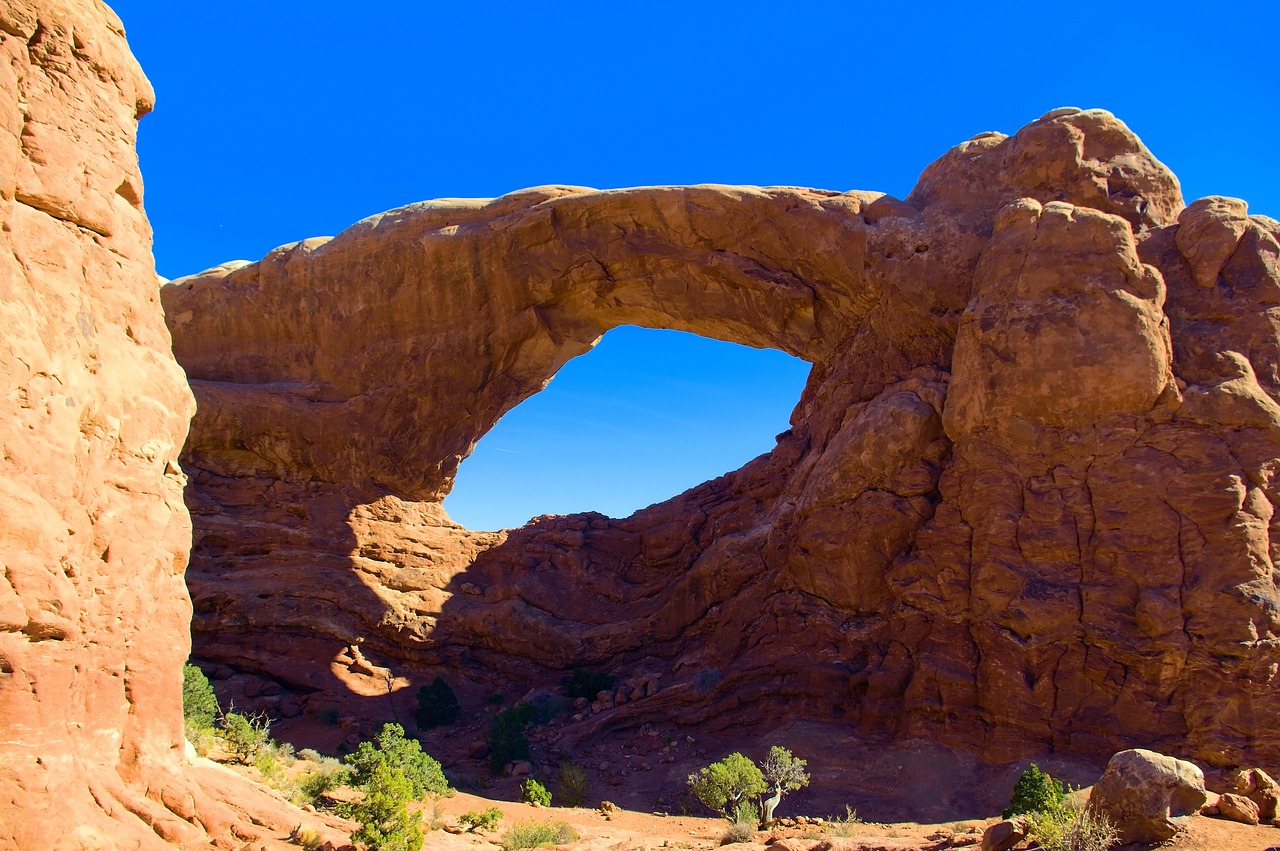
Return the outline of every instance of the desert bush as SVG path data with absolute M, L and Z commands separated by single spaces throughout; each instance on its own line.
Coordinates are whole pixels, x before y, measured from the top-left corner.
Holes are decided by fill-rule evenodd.
M 291 798 L 295 804 L 301 806 L 314 803 L 321 796 L 351 781 L 352 773 L 350 769 L 337 763 L 337 761 L 329 758 L 323 758 L 316 767 L 306 772 L 297 779 L 295 791 Z
M 415 785 L 400 768 L 392 767 L 388 760 L 370 760 L 368 774 L 363 785 L 364 795 L 360 802 L 342 808 L 343 815 L 359 823 L 361 828 L 351 835 L 352 841 L 363 845 L 372 851 L 420 851 L 423 841 L 420 813 L 409 811 L 408 804 L 415 796 Z
M 216 695 L 209 681 L 201 669 L 188 662 L 183 668 L 183 684 L 182 691 L 184 720 L 197 729 L 202 730 L 212 728 L 221 711 Z
M 227 749 L 238 762 L 245 765 L 253 764 L 261 752 L 271 741 L 269 734 L 271 719 L 263 713 L 242 714 L 232 711 L 222 715 L 220 735 L 223 739 Z
M 307 851 L 316 851 L 324 845 L 325 841 L 322 833 L 316 827 L 297 825 L 289 835 L 289 842 L 300 846 Z
M 526 803 L 534 803 L 544 806 L 550 806 L 552 798 L 551 794 L 541 782 L 533 778 L 527 778 L 521 786 L 521 791 L 522 801 Z
M 723 845 L 748 842 L 754 839 L 758 826 L 755 822 L 734 821 L 721 837 L 719 844 Z
M 720 761 L 703 768 L 688 777 L 687 783 L 697 798 L 708 808 L 718 812 L 731 821 L 739 804 L 763 793 L 768 789 L 762 772 L 749 758 L 735 752 Z
M 572 762 L 561 763 L 557 789 L 563 805 L 573 807 L 583 806 L 585 801 L 589 780 L 585 769 Z
M 483 830 L 491 830 L 497 826 L 503 817 L 502 811 L 496 807 L 490 807 L 482 811 L 472 811 L 464 813 L 458 817 L 459 823 L 465 826 L 466 830 L 473 832 Z
M 421 687 L 417 693 L 417 708 L 415 714 L 415 719 L 420 729 L 427 729 L 456 722 L 459 712 L 459 703 L 453 690 L 442 677 L 436 676 L 430 685 Z
M 575 668 L 572 672 L 566 685 L 566 694 L 571 698 L 585 698 L 589 700 L 594 700 L 599 692 L 613 689 L 616 681 L 614 676 L 607 673 L 581 668 Z
M 500 773 L 506 764 L 516 759 L 528 759 L 530 755 L 529 743 L 524 729 L 534 720 L 535 708 L 524 702 L 519 702 L 495 716 L 491 722 L 487 740 L 490 751 L 490 769 L 495 774 Z
M 1028 836 L 1044 851 L 1105 851 L 1117 842 L 1119 837 L 1115 826 L 1106 817 L 1093 813 L 1074 800 L 1065 799 L 1049 804 L 1046 810 L 1029 814 Z
M 719 671 L 712 669 L 704 669 L 697 674 L 694 680 L 695 687 L 699 693 L 705 694 L 711 691 L 721 680 L 722 676 Z
M 263 747 L 254 759 L 253 764 L 268 782 L 270 786 L 275 786 L 275 782 L 282 776 L 284 768 L 281 762 L 270 747 Z
M 1009 805 L 1002 813 L 1002 818 L 1009 819 L 1016 815 L 1025 815 L 1048 812 L 1052 807 L 1061 806 L 1066 794 L 1062 783 L 1054 779 L 1040 769 L 1034 762 L 1022 773 L 1014 787 Z
M 832 837 L 845 838 L 857 835 L 864 821 L 858 816 L 856 809 L 846 803 L 844 815 L 839 817 L 831 817 L 827 819 L 823 833 Z
M 757 802 L 753 800 L 744 800 L 737 803 L 732 812 L 731 817 L 731 821 L 736 824 L 750 824 L 757 829 L 761 821 L 761 809 Z
M 353 782 L 359 786 L 366 787 L 372 782 L 380 766 L 399 773 L 409 785 L 412 799 L 420 799 L 428 795 L 446 795 L 450 791 L 439 762 L 422 751 L 420 743 L 415 739 L 406 739 L 403 727 L 392 722 L 384 725 L 376 740 L 361 742 L 355 753 L 347 756 L 344 761 L 353 769 Z
M 192 745 L 198 756 L 208 757 L 218 739 L 216 731 L 209 727 L 202 727 L 189 720 L 184 720 L 184 727 L 185 737 Z
M 519 851 L 519 849 L 532 849 L 564 844 L 576 841 L 579 837 L 575 830 L 565 822 L 523 822 L 512 826 L 501 836 L 500 843 L 504 851 Z

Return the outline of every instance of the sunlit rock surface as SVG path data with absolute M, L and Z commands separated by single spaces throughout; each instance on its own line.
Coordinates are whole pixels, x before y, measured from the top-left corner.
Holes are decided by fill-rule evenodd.
M 138 118 L 150 110 L 154 94 L 126 45 L 120 21 L 101 3 L 72 0 L 5 0 L 0 7 L 0 364 L 4 390 L 0 405 L 0 849 L 89 849 L 242 846 L 252 838 L 286 835 L 302 814 L 220 768 L 188 761 L 182 727 L 181 668 L 189 649 L 190 604 L 183 581 L 191 530 L 177 458 L 195 406 L 164 326 L 134 143 Z

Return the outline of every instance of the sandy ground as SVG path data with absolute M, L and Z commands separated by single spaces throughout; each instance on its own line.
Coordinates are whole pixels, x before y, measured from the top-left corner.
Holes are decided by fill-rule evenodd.
M 441 829 L 428 834 L 424 849 L 478 849 L 485 851 L 499 847 L 503 832 L 512 824 L 524 821 L 564 821 L 579 833 L 580 840 L 560 848 L 570 851 L 656 851 L 660 849 L 683 849 L 703 851 L 720 847 L 720 840 L 727 826 L 722 819 L 659 815 L 620 809 L 605 816 L 599 809 L 544 807 L 486 799 L 463 792 L 440 802 L 438 816 L 447 825 L 454 825 L 459 814 L 497 806 L 505 815 L 497 829 L 481 833 L 453 834 Z M 752 843 L 735 845 L 736 849 L 770 845 L 791 851 L 939 851 L 950 848 L 979 848 L 983 829 L 996 819 L 934 824 L 905 823 L 844 825 L 802 825 L 758 833 Z M 1280 851 L 1280 830 L 1273 827 L 1253 827 L 1205 817 L 1191 818 L 1184 833 L 1160 846 L 1129 846 L 1126 851 L 1155 848 L 1174 851 Z M 424 807 L 424 821 L 432 818 L 432 806 Z

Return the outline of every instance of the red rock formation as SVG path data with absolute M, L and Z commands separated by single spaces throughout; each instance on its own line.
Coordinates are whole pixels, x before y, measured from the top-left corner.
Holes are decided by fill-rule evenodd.
M 191 527 L 181 496 L 186 479 L 176 462 L 194 406 L 163 321 L 134 143 L 138 119 L 152 107 L 150 86 L 126 46 L 120 21 L 101 3 L 72 0 L 9 0 L 0 9 L 0 289 L 0 369 L 6 386 L 0 412 L 0 849 L 149 848 L 184 842 L 239 847 L 269 826 L 292 828 L 300 814 L 229 774 L 187 763 L 182 727 L 181 666 L 187 655 L 190 605 L 183 581 Z
M 258 263 L 228 265 L 164 287 L 165 312 L 200 406 L 185 453 L 196 532 L 190 583 L 197 653 L 306 689 L 341 693 L 356 675 L 335 660 L 349 643 L 409 675 L 427 665 L 535 684 L 578 664 L 663 675 L 659 694 L 612 708 L 578 730 L 585 737 L 663 717 L 709 728 L 757 729 L 802 716 L 885 738 L 921 737 L 1002 759 L 1049 751 L 1098 759 L 1138 743 L 1219 767 L 1280 760 L 1280 703 L 1276 698 L 1280 604 L 1270 536 L 1280 454 L 1278 225 L 1225 198 L 1183 206 L 1177 181 L 1122 123 L 1103 111 L 1056 110 L 1010 137 L 985 133 L 943 155 L 905 201 L 873 193 L 707 186 L 599 192 L 565 187 L 537 188 L 490 201 L 435 201 L 376 215 L 337 236 L 281 247 Z M 504 534 L 472 533 L 449 523 L 439 506 L 460 460 L 495 422 L 606 331 L 622 323 L 669 328 L 790 352 L 814 363 L 809 383 L 776 449 L 729 475 L 621 520 L 589 515 L 543 519 Z

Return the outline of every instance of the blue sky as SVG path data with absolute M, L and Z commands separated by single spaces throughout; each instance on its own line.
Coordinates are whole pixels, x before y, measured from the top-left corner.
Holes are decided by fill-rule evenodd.
M 175 278 L 235 258 L 256 259 L 279 244 L 336 232 L 367 215 L 417 200 L 452 196 L 489 197 L 536 184 L 563 183 L 600 187 L 706 182 L 880 190 L 903 197 L 926 165 L 952 145 L 986 129 L 1010 132 L 1056 106 L 1104 107 L 1119 115 L 1179 177 L 1188 200 L 1211 193 L 1244 197 L 1255 211 L 1280 218 L 1280 93 L 1273 58 L 1280 2 L 1071 5 L 1055 3 L 484 3 L 386 2 L 367 5 L 269 0 L 198 3 L 119 0 L 113 3 L 157 92 L 157 109 L 141 123 L 139 146 L 160 274 Z M 620 329 L 562 371 L 547 390 L 510 413 L 467 460 L 447 509 L 474 529 L 518 525 L 534 514 L 592 509 L 621 515 L 734 468 L 771 447 L 799 395 L 808 366 L 783 356 L 677 334 Z

